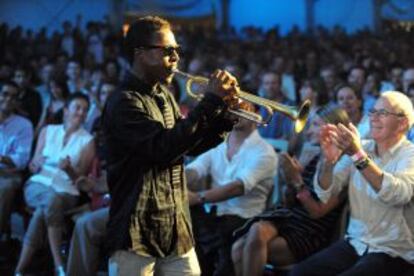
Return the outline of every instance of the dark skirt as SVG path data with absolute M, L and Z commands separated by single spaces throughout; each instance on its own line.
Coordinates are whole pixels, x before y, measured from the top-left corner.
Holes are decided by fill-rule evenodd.
M 291 208 L 278 208 L 274 210 L 270 210 L 249 220 L 245 225 L 234 232 L 235 240 L 246 234 L 253 223 L 259 221 L 270 221 L 278 230 L 279 236 L 284 238 L 297 261 L 301 261 L 310 255 L 320 250 L 328 245 L 332 238 L 333 231 L 340 213 L 341 208 L 337 208 L 321 218 L 317 219 L 312 219 L 303 207 L 295 207 Z

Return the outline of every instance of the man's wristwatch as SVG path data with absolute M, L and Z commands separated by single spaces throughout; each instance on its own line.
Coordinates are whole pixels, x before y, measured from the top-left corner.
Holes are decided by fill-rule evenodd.
M 369 165 L 370 161 L 369 157 L 367 155 L 366 157 L 354 163 L 356 168 L 360 171 L 364 170 Z

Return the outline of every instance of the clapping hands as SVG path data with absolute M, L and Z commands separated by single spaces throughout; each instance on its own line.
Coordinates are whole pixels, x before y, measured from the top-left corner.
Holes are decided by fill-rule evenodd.
M 320 142 L 323 153 L 326 160 L 331 164 L 335 164 L 343 154 L 353 155 L 361 149 L 360 137 L 358 131 L 354 125 L 351 123 L 346 126 L 343 124 L 334 125 L 332 124 L 327 124 L 321 127 Z

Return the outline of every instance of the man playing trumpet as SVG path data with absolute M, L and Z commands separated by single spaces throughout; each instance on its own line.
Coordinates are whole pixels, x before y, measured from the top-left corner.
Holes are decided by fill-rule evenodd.
M 231 130 L 234 122 L 225 118 L 224 114 L 230 105 L 222 99 L 230 95 L 230 102 L 237 102 L 237 80 L 226 71 L 217 70 L 211 77 L 205 96 L 185 120 L 181 118 L 177 104 L 165 85 L 171 82 L 179 61 L 179 49 L 170 25 L 167 21 L 158 17 L 147 16 L 132 24 L 125 38 L 124 50 L 131 64 L 131 73 L 123 84 L 119 93 L 113 93 L 106 104 L 103 117 L 104 132 L 108 148 L 108 184 L 112 200 L 108 228 L 108 246 L 110 250 L 109 271 L 110 275 L 151 275 L 156 271 L 162 275 L 199 275 L 200 271 L 194 248 L 194 243 L 189 212 L 185 177 L 183 167 L 183 158 L 185 154 L 198 154 L 220 143 L 224 133 Z

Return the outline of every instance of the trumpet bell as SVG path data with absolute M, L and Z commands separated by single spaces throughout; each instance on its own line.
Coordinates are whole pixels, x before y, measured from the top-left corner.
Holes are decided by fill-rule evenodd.
M 304 128 L 306 125 L 306 124 L 309 114 L 311 106 L 311 101 L 309 100 L 305 100 L 298 110 L 294 120 L 295 120 L 295 126 L 294 124 L 295 131 L 296 133 L 300 133 Z

